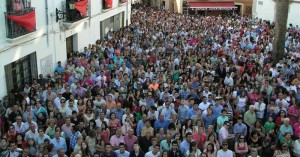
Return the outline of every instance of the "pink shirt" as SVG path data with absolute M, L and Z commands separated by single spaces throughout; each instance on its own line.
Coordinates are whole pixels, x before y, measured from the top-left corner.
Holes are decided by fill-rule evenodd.
M 70 126 L 65 125 L 67 124 L 62 125 L 61 130 L 62 128 L 62 132 L 63 131 L 66 133 L 67 137 L 71 138 L 70 137 L 72 132 L 72 126 L 75 124 L 71 123 Z
M 136 136 L 132 135 L 131 137 L 127 136 L 124 137 L 124 141 L 126 145 L 126 150 L 129 152 L 133 151 L 133 144 L 138 141 L 138 138 Z
M 295 137 L 299 137 L 300 133 L 300 124 L 299 123 L 295 123 L 293 126 L 294 130 L 294 135 Z
M 228 138 L 229 134 L 227 129 L 223 126 L 219 131 L 219 144 L 222 145 L 222 142 L 226 140 Z
M 124 136 L 121 135 L 119 138 L 115 135 L 113 135 L 110 139 L 110 144 L 113 146 L 120 146 L 118 145 L 122 142 L 125 143 L 124 140 Z

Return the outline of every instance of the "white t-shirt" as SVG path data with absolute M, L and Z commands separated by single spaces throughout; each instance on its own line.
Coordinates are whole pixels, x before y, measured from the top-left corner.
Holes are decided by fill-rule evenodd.
M 152 152 L 154 151 L 150 151 L 146 153 L 145 156 L 146 157 L 160 157 L 160 152 L 158 152 L 155 156 Z
M 223 149 L 219 150 L 217 152 L 217 157 L 233 157 L 233 152 L 231 150 L 223 151 Z

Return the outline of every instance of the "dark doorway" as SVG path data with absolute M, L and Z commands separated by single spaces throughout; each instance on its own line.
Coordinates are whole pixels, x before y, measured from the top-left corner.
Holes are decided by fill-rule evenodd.
M 71 37 L 66 38 L 66 51 L 67 53 L 71 53 L 73 50 L 73 36 L 69 36 Z

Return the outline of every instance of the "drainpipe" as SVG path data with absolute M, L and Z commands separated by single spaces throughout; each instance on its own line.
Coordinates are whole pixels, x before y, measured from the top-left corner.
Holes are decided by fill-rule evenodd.
M 49 27 L 49 23 L 48 12 L 49 14 L 48 5 L 48 0 L 45 1 L 46 5 L 46 25 L 47 29 L 46 27 L 47 33 L 47 45 L 49 48 L 49 30 L 48 25 Z

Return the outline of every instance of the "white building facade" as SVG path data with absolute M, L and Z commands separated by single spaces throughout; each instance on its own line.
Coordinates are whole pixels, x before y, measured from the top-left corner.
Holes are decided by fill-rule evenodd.
M 54 69 L 59 60 L 65 66 L 68 51 L 72 50 L 82 52 L 85 47 L 90 44 L 95 44 L 96 40 L 103 38 L 108 31 L 116 31 L 125 26 L 130 24 L 131 4 L 130 0 L 113 0 L 109 8 L 106 0 L 89 0 L 87 6 L 86 16 L 83 15 L 72 8 L 70 4 L 75 2 L 72 0 L 20 0 L 23 4 L 25 12 L 18 12 L 11 10 L 12 0 L 1 0 L 0 3 L 0 60 L 0 88 L 1 86 L 0 95 L 1 99 L 13 89 L 20 89 L 25 82 L 31 83 L 32 78 L 37 78 L 38 74 L 43 74 L 45 78 L 47 74 L 53 74 Z M 35 10 L 35 18 L 36 22 L 35 29 L 29 32 L 22 27 L 22 24 L 17 24 L 8 19 L 6 15 L 14 15 L 18 16 L 31 10 Z M 66 13 L 70 8 L 73 14 L 58 14 L 58 22 L 57 17 L 56 9 L 60 10 L 60 13 Z M 79 13 L 79 18 L 75 18 Z
M 272 0 L 253 0 L 253 14 L 254 18 L 258 17 L 259 18 L 273 22 L 275 19 L 275 11 L 276 13 L 275 2 Z M 293 26 L 297 26 L 296 25 L 300 26 L 300 19 L 299 21 L 300 13 L 300 0 L 291 0 L 291 2 L 289 8 L 288 24 L 293 24 Z

